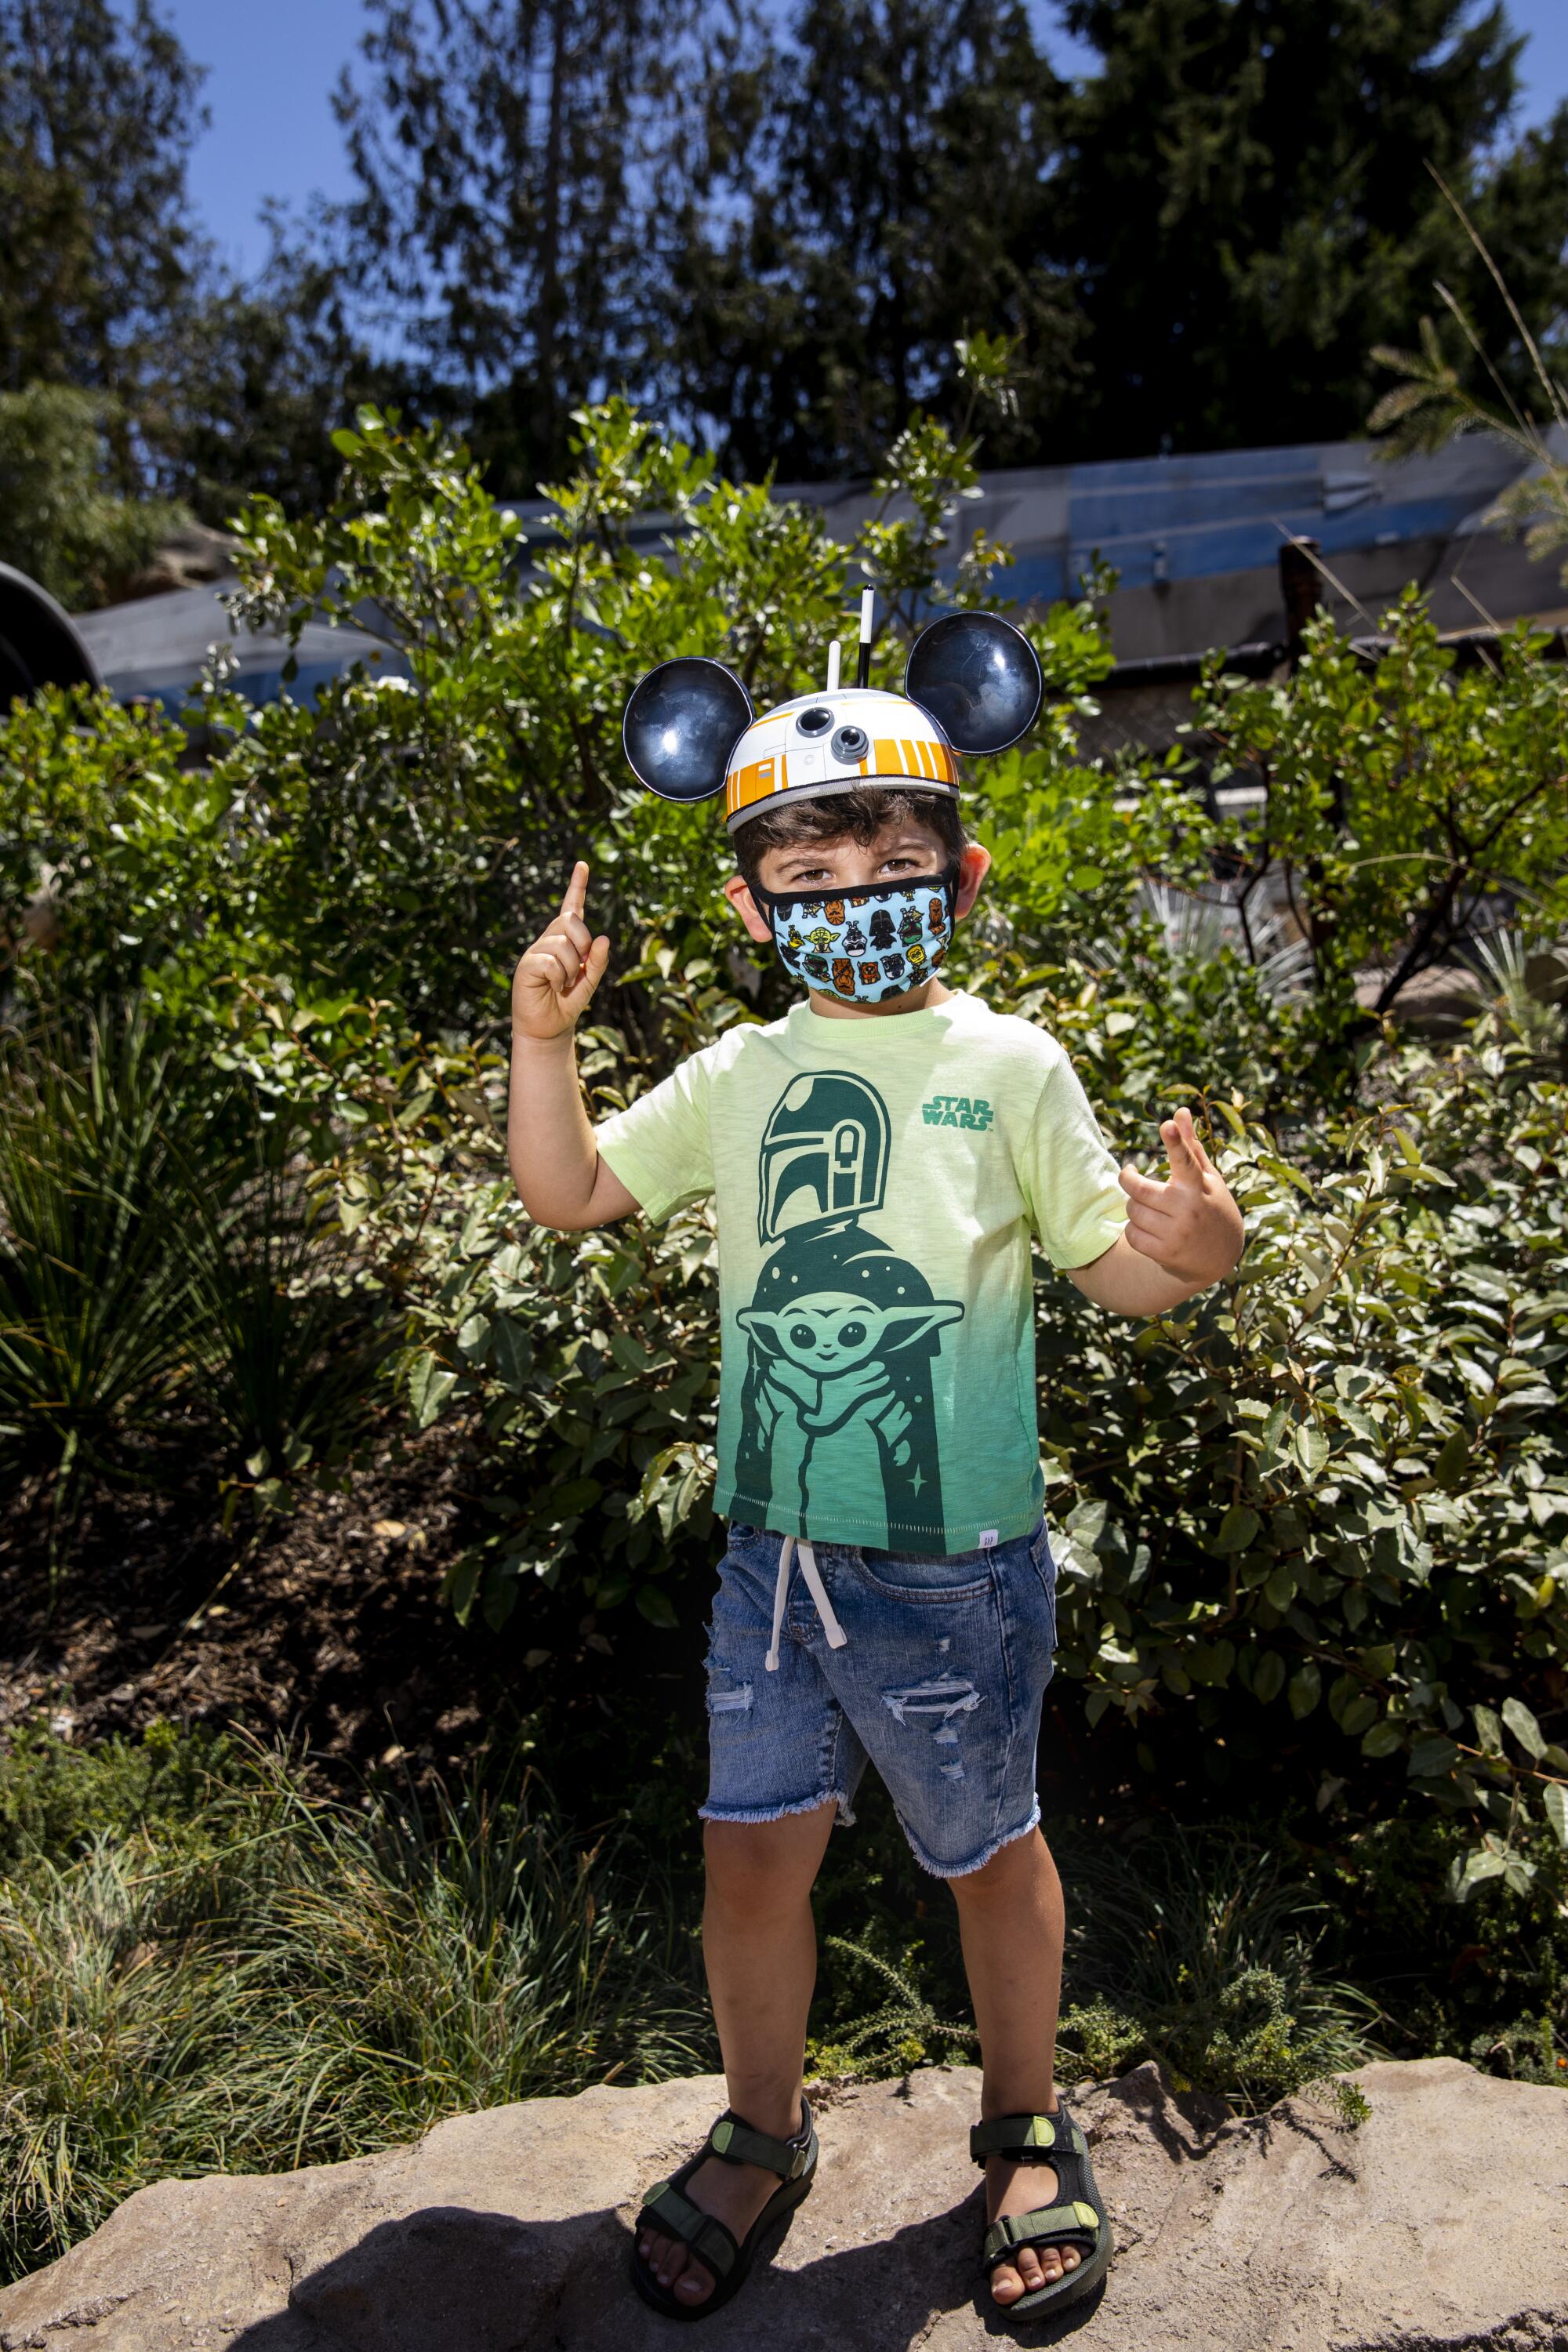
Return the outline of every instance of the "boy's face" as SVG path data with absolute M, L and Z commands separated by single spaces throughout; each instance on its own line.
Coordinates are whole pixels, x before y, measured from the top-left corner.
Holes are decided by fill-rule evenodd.
M 862 845 L 847 835 L 765 851 L 760 862 L 759 879 L 763 889 L 783 895 L 810 892 L 828 897 L 875 885 L 893 885 L 939 874 L 949 866 L 950 853 L 933 828 L 913 816 L 896 820 L 882 827 L 869 844 Z M 973 843 L 961 854 L 956 913 L 961 919 L 972 908 L 991 862 L 990 852 Z M 772 944 L 772 924 L 758 907 L 744 878 L 736 874 L 723 887 L 753 940 Z

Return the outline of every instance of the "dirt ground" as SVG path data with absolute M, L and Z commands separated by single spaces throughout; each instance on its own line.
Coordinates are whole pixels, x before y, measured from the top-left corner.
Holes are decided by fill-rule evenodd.
M 231 1538 L 177 1496 L 97 1496 L 84 1515 L 51 1604 L 40 1511 L 26 1491 L 0 1507 L 0 1733 L 23 1721 L 46 1722 L 73 1739 L 141 1731 L 151 1719 L 243 1724 L 302 1740 L 321 1763 L 353 1771 L 397 1762 L 447 1771 L 467 1761 L 489 1735 L 510 1733 L 546 1696 L 596 1707 L 620 1661 L 650 1630 L 626 1613 L 607 1632 L 542 1591 L 498 1633 L 478 1619 L 462 1628 L 440 1592 L 445 1571 L 466 1540 L 463 1465 L 440 1431 L 356 1475 L 348 1494 L 308 1496 L 295 1516 Z

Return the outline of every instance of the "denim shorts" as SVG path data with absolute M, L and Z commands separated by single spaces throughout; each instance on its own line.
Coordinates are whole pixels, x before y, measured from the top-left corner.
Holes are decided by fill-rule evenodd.
M 837 1801 L 839 1820 L 851 1822 L 854 1792 L 868 1761 L 881 1774 L 916 1859 L 935 1876 L 956 1877 L 976 1870 L 1038 1822 L 1035 1755 L 1055 1641 L 1055 1568 L 1043 1522 L 1031 1536 L 948 1557 L 909 1557 L 828 1543 L 815 1546 L 816 1565 L 846 1643 L 832 1648 L 798 1565 L 792 1578 L 776 1671 L 765 1670 L 782 1537 L 731 1522 L 713 1609 L 708 1664 L 710 1774 L 704 1820 L 759 1824 Z

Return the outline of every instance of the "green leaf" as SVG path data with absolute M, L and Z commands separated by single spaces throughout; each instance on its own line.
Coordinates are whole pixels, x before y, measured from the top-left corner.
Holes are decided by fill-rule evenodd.
M 1319 1703 L 1321 1685 L 1321 1671 L 1315 1661 L 1309 1660 L 1303 1664 L 1290 1679 L 1289 1686 L 1289 1701 L 1292 1716 L 1300 1721 L 1310 1715 Z
M 1458 1492 L 1463 1486 L 1468 1472 L 1470 1458 L 1469 1444 L 1463 1432 L 1456 1429 L 1447 1438 L 1437 1455 L 1434 1468 L 1436 1481 L 1448 1493 Z
M 1458 1760 L 1459 1751 L 1455 1742 L 1443 1735 L 1429 1734 L 1416 1741 L 1412 1749 L 1407 1771 L 1411 1778 L 1437 1778 L 1446 1775 Z
M 1225 1513 L 1212 1543 L 1213 1551 L 1223 1556 L 1239 1552 L 1249 1546 L 1258 1533 L 1261 1523 L 1258 1512 L 1247 1505 L 1232 1505 Z
M 489 1369 L 506 1388 L 514 1391 L 521 1391 L 533 1362 L 533 1349 L 529 1334 L 518 1319 L 509 1315 L 500 1315 L 495 1319 L 491 1329 Z
M 557 1520 L 579 1517 L 601 1498 L 604 1489 L 600 1482 L 591 1477 L 580 1477 L 550 1491 L 542 1499 L 542 1511 L 547 1518 Z
M 1543 1793 L 1542 1804 L 1547 1821 L 1560 1844 L 1568 1849 L 1568 1790 L 1562 1782 L 1554 1781 L 1548 1784 Z
M 458 1374 L 445 1366 L 431 1350 L 422 1350 L 416 1357 L 408 1375 L 408 1390 L 417 1428 L 423 1430 L 432 1425 L 457 1383 Z
M 1286 1676 L 1285 1661 L 1278 1652 L 1270 1651 L 1265 1653 L 1259 1660 L 1255 1670 L 1252 1685 L 1254 1696 L 1262 1703 L 1268 1704 L 1278 1697 L 1285 1685 Z
M 1547 1743 L 1533 1713 L 1516 1697 L 1510 1696 L 1504 1700 L 1501 1709 L 1501 1721 L 1531 1758 L 1538 1759 L 1543 1755 Z
M 1499 1758 L 1504 1753 L 1500 1717 L 1493 1708 L 1479 1702 L 1471 1709 L 1479 1745 L 1486 1755 Z
M 481 1552 L 469 1550 L 455 1561 L 447 1570 L 443 1584 L 443 1597 L 452 1608 L 459 1624 L 466 1627 L 469 1621 L 484 1559 Z
M 1330 1450 L 1328 1438 L 1322 1431 L 1310 1423 L 1304 1423 L 1295 1432 L 1295 1449 L 1301 1466 L 1310 1480 L 1316 1477 L 1327 1463 Z
M 651 1624 L 662 1630 L 675 1630 L 679 1623 L 678 1614 L 667 1594 L 658 1585 L 645 1584 L 638 1588 L 636 1596 L 636 1605 L 640 1614 Z

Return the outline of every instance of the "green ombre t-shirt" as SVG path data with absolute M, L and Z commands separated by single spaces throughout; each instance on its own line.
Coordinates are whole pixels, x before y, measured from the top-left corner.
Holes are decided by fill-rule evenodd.
M 718 1229 L 722 1340 L 716 1508 L 725 1517 L 816 1540 L 931 1555 L 969 1550 L 1029 1532 L 1041 1516 L 1030 1236 L 1064 1269 L 1089 1264 L 1112 1245 L 1126 1219 L 1117 1167 L 1064 1049 L 1045 1031 L 960 992 L 924 1012 L 858 1020 L 821 1016 L 803 1002 L 774 1024 L 734 1029 L 595 1131 L 601 1156 L 653 1220 L 713 1194 Z

